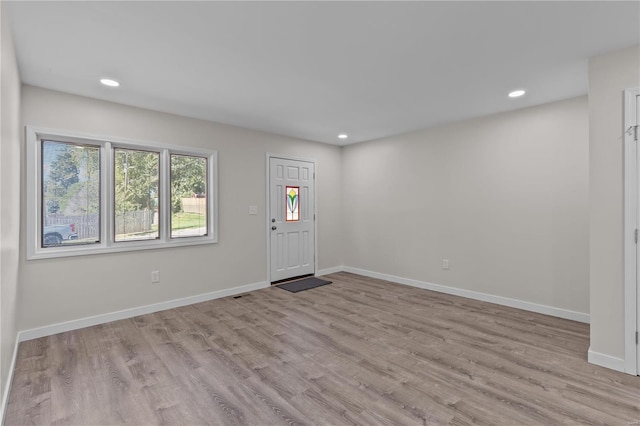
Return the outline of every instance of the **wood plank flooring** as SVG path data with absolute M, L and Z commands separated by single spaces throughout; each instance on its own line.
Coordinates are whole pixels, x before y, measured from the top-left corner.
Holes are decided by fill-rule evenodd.
M 219 425 L 398 425 L 465 424 L 515 425 L 602 424 L 626 425 L 640 422 L 640 379 L 586 363 L 589 327 L 584 324 L 344 273 L 330 275 L 333 284 L 294 294 L 274 287 L 257 291 L 236 299 L 230 297 L 23 342 L 20 348 L 4 424 L 109 425 L 116 424 Z

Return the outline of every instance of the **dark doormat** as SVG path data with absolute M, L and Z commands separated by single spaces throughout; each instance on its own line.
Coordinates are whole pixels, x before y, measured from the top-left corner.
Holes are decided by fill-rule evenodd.
M 301 280 L 290 282 L 285 284 L 277 285 L 277 287 L 294 293 L 310 289 L 329 284 L 332 282 L 315 277 L 310 277 Z

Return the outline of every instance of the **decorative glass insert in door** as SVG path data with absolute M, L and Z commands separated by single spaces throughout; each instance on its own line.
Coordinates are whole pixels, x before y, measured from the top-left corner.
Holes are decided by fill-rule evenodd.
M 286 198 L 286 221 L 299 221 L 300 216 L 299 207 L 299 186 L 286 186 L 285 196 Z

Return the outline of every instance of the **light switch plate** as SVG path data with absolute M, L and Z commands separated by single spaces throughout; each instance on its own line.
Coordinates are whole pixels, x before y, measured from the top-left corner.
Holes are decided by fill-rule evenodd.
M 257 215 L 258 211 L 258 207 L 254 205 L 250 205 L 249 208 L 249 214 L 252 215 Z

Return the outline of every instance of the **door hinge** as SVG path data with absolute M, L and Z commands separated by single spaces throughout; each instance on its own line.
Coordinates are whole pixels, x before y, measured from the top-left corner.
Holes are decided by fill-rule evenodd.
M 314 214 L 313 216 L 314 222 L 316 219 L 316 214 Z
M 315 171 L 313 174 L 313 179 L 317 178 L 316 177 Z M 636 129 L 637 131 L 637 127 L 636 125 Z
M 638 141 L 638 129 L 639 125 L 635 125 L 634 128 L 634 141 Z
M 638 344 L 639 334 L 637 330 L 635 333 L 635 342 L 637 346 Z
M 638 229 L 635 229 L 634 238 L 636 245 L 638 242 L 638 233 L 639 233 Z

